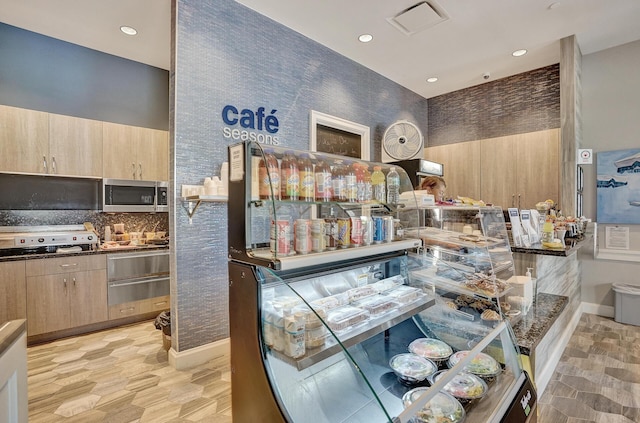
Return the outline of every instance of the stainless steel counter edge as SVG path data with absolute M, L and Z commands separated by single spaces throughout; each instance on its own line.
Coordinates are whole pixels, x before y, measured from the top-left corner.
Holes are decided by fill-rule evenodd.
M 0 355 L 3 355 L 5 352 L 22 333 L 26 332 L 26 319 L 20 319 L 6 322 L 0 324 Z
M 159 245 L 157 246 L 143 246 L 134 248 L 120 249 L 110 249 L 78 252 L 68 253 L 54 253 L 32 254 L 0 257 L 0 263 L 3 262 L 40 259 L 55 258 L 84 255 L 105 254 L 133 253 L 146 251 L 165 250 L 169 249 L 169 245 Z

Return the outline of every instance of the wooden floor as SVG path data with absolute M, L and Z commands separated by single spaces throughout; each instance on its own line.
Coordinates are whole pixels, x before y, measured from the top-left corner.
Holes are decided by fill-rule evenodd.
M 162 348 L 161 334 L 150 321 L 28 348 L 29 422 L 103 422 L 122 423 L 145 422 L 198 422 L 231 423 L 231 391 L 229 357 L 221 357 L 201 366 L 185 371 L 176 371 L 167 363 L 167 354 Z M 539 400 L 539 423 L 640 423 L 640 327 L 619 324 L 611 319 L 584 314 L 566 349 L 544 394 Z

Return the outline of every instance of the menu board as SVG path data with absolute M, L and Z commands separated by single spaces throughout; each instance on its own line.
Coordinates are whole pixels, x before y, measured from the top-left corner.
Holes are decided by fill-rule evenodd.
M 362 135 L 318 124 L 317 126 L 316 145 L 316 151 L 356 158 L 360 159 L 362 153 L 361 149 L 362 145 Z

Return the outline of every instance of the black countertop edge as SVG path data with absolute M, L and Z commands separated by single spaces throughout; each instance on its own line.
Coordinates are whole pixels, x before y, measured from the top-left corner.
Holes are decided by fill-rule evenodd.
M 569 297 L 543 293 L 539 293 L 536 300 L 526 315 L 513 325 L 513 329 L 519 349 L 522 354 L 530 356 L 532 352 L 545 335 L 549 329 L 561 314 L 568 303 Z
M 20 319 L 18 320 L 14 320 L 7 322 L 0 323 L 0 355 L 3 355 L 8 348 L 13 344 L 15 340 L 19 338 L 21 334 L 26 332 L 26 319 Z
M 512 253 L 558 256 L 563 257 L 567 257 L 577 252 L 578 249 L 585 245 L 592 238 L 591 234 L 580 238 L 566 238 L 565 241 L 566 247 L 563 249 L 551 249 L 543 247 L 540 243 L 536 244 L 529 248 L 512 246 L 511 249 Z
M 124 248 L 120 249 L 116 248 L 108 249 L 102 249 L 68 253 L 54 253 L 32 254 L 21 255 L 0 257 L 0 263 L 3 262 L 40 259 L 55 258 L 74 256 L 87 255 L 121 253 L 130 253 L 146 251 L 163 250 L 169 250 L 169 245 L 150 245 L 148 246 L 140 246 L 133 248 Z

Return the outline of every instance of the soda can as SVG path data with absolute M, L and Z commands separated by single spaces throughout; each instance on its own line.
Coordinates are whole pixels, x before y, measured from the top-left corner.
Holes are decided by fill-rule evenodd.
M 334 250 L 338 247 L 339 243 L 338 232 L 339 234 L 338 223 L 336 218 L 325 218 L 325 245 L 328 250 Z
M 372 217 L 373 223 L 373 243 L 379 243 L 383 242 L 385 238 L 384 225 L 383 217 L 377 216 Z
M 312 219 L 311 222 L 311 247 L 312 251 L 317 252 L 321 252 L 326 249 L 325 228 L 325 223 L 324 219 Z
M 271 222 L 270 247 L 271 252 L 276 254 L 276 256 L 286 256 L 291 254 L 291 247 L 292 233 L 290 220 L 280 219 Z
M 294 241 L 294 245 L 295 251 L 299 254 L 308 254 L 311 250 L 311 228 L 310 221 L 306 219 L 298 219 L 295 221 L 294 230 L 295 236 Z
M 352 217 L 351 220 L 351 242 L 352 246 L 357 247 L 361 246 L 363 243 L 363 228 L 362 221 L 360 217 Z
M 338 243 L 341 248 L 349 248 L 351 241 L 351 218 L 337 218 L 338 226 Z
M 384 236 L 384 242 L 392 242 L 394 239 L 394 233 L 395 231 L 394 226 L 394 222 L 393 217 L 389 216 L 384 216 L 383 218 Z
M 362 236 L 364 245 L 370 245 L 373 243 L 374 229 L 373 221 L 371 217 L 367 216 L 361 216 L 362 226 Z

